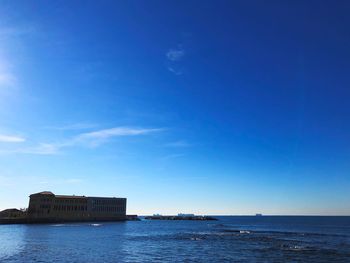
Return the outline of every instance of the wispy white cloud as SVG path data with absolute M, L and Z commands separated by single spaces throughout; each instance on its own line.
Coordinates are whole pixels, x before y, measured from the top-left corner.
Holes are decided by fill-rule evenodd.
M 111 138 L 116 137 L 134 136 L 145 135 L 149 134 L 163 131 L 165 129 L 159 128 L 142 128 L 120 127 L 113 127 L 115 128 L 105 129 L 84 133 L 82 133 L 72 137 L 59 142 L 45 143 L 40 143 L 37 145 L 27 147 L 8 150 L 1 150 L 0 153 L 3 154 L 15 154 L 19 153 L 24 154 L 51 155 L 61 154 L 64 148 L 75 147 L 79 146 L 84 147 L 97 147 L 104 143 L 107 143 Z M 8 142 L 12 139 L 12 142 L 19 141 L 23 138 L 19 137 L 7 136 L 0 137 L 0 143 L 2 140 Z
M 161 131 L 164 129 L 154 128 L 150 129 L 140 128 L 120 127 L 115 127 L 113 128 L 107 129 L 86 133 L 81 134 L 78 138 L 83 139 L 106 139 L 111 137 L 122 136 L 129 136 L 142 135 Z
M 1 27 L 0 30 L 0 38 L 1 40 L 5 40 L 9 38 L 20 37 L 25 35 L 32 34 L 37 32 L 37 28 L 33 26 L 25 25 L 27 26 L 8 27 Z
M 61 146 L 59 144 L 41 143 L 39 145 L 31 147 L 20 149 L 15 150 L 14 153 L 32 154 L 43 155 L 54 155 L 60 153 Z
M 161 157 L 161 158 L 159 159 L 164 161 L 173 159 L 180 158 L 185 156 L 187 155 L 183 153 L 179 153 L 177 154 L 172 154 Z
M 22 182 L 23 184 L 27 186 L 32 185 L 38 186 L 39 185 L 42 187 L 47 187 L 49 190 L 52 186 L 63 185 L 73 185 L 80 184 L 85 182 L 83 179 L 74 177 L 70 178 L 63 178 L 59 179 L 47 176 L 43 176 L 31 175 L 28 174 L 24 175 L 6 174 L 8 175 L 0 175 L 0 187 L 7 187 L 7 189 L 11 187 L 18 187 L 18 182 Z
M 60 185 L 65 184 L 63 185 L 70 184 L 79 184 L 83 182 L 83 180 L 82 179 L 74 178 L 70 178 L 72 179 L 55 180 L 47 180 L 39 181 L 38 184 L 45 185 Z
M 178 76 L 183 74 L 183 71 L 179 69 L 174 68 L 176 67 L 170 66 L 169 65 L 168 70 L 176 75 L 178 75 Z
M 185 55 L 185 51 L 181 45 L 179 45 L 178 48 L 173 48 L 168 50 L 165 55 L 168 61 L 167 64 L 167 69 L 172 73 L 179 76 L 183 74 L 183 69 L 181 61 L 184 59 Z
M 17 45 L 23 41 L 22 37 L 33 34 L 36 30 L 34 27 L 26 25 L 27 26 L 10 27 L 0 26 L 0 50 L 2 51 L 0 55 L 0 88 L 15 86 L 17 84 L 18 80 L 17 76 L 14 72 L 12 63 L 14 59 L 7 57 L 7 51 L 17 47 Z
M 0 134 L 0 142 L 15 143 L 17 143 L 24 142 L 26 139 L 22 137 L 12 135 L 8 135 Z
M 12 67 L 4 59 L 0 57 L 0 88 L 11 87 L 15 85 L 17 81 L 17 79 L 11 69 Z
M 73 184 L 77 184 L 83 182 L 83 180 L 82 179 L 74 178 L 70 178 L 72 179 L 68 179 L 64 180 L 64 183 Z
M 171 49 L 166 53 L 166 57 L 171 61 L 178 61 L 182 59 L 185 55 L 185 51 L 180 47 L 176 49 Z
M 45 126 L 44 129 L 57 130 L 61 131 L 78 130 L 84 130 L 93 128 L 97 126 L 96 124 L 91 123 L 87 123 L 81 122 L 83 123 L 76 123 L 60 126 Z
M 44 155 L 55 155 L 60 153 L 61 146 L 58 144 L 43 143 L 39 143 L 38 145 L 9 149 L 10 148 L 4 149 L 0 149 L 0 154 L 4 155 L 15 154 L 25 154 Z
M 142 128 L 120 127 L 115 127 L 113 128 L 100 130 L 81 134 L 72 139 L 72 144 L 79 144 L 90 147 L 95 147 L 100 145 L 106 142 L 112 138 L 115 137 L 132 136 L 145 135 L 162 131 L 164 129 L 156 128 Z
M 176 141 L 165 144 L 166 147 L 169 147 L 180 148 L 193 146 L 187 142 L 183 140 L 179 140 L 177 141 Z
M 20 88 L 21 77 L 18 70 L 21 64 L 20 61 L 22 60 L 24 53 L 23 53 L 26 40 L 26 37 L 31 37 L 39 32 L 36 27 L 27 22 L 23 24 L 19 23 L 14 23 L 17 25 L 10 25 L 6 23 L 0 23 L 0 107 L 2 108 L 6 105 L 10 104 L 13 98 L 19 99 L 17 98 L 21 95 L 18 91 Z M 20 55 L 18 55 L 18 50 L 22 51 Z
M 7 72 L 2 72 L 0 67 L 0 87 L 8 86 L 12 86 L 15 85 L 16 81 L 16 80 L 15 76 L 11 73 Z

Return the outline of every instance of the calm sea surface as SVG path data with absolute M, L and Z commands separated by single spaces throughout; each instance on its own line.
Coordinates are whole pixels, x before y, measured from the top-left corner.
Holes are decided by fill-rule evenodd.
M 93 224 L 89 223 L 38 225 L 0 225 L 0 262 L 212 262 L 350 262 L 350 217 L 249 217 L 238 216 L 234 217 L 218 217 L 220 221 L 137 221 L 131 222 Z

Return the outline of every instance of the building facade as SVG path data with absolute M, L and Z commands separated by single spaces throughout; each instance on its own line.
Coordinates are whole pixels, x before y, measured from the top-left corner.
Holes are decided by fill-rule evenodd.
M 56 195 L 51 192 L 46 191 L 30 195 L 30 198 L 28 210 L 28 219 L 35 221 L 52 221 L 56 222 L 63 221 L 107 221 L 126 220 L 126 198 L 93 197 L 69 195 Z

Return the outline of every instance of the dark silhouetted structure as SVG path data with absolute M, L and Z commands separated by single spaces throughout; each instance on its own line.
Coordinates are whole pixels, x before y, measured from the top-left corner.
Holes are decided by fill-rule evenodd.
M 126 198 L 118 198 L 77 196 L 73 195 L 56 195 L 49 191 L 45 191 L 30 195 L 29 205 L 27 217 L 29 222 L 63 222 L 86 221 L 111 221 L 126 220 Z

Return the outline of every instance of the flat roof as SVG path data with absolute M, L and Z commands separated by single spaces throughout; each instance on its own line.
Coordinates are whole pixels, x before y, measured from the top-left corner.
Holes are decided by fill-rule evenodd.
M 82 196 L 70 195 L 55 195 L 56 198 L 67 198 L 71 199 L 72 198 L 77 198 L 79 199 L 84 198 L 88 198 L 86 196 Z
M 104 199 L 124 199 L 121 197 L 100 197 L 90 196 L 88 198 Z
M 84 199 L 88 198 L 101 199 L 125 199 L 127 198 L 119 197 L 92 197 L 76 195 L 56 195 L 50 191 L 42 191 L 44 192 L 40 192 L 32 194 L 29 196 L 40 195 L 45 195 L 54 196 L 55 198 L 66 199 Z
M 35 193 L 30 195 L 30 196 L 35 195 L 55 195 L 50 191 L 43 191 L 41 192 Z

